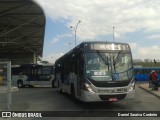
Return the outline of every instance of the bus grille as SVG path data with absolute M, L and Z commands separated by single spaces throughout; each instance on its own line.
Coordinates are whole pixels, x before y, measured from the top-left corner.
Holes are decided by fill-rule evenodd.
M 126 96 L 126 94 L 119 94 L 115 95 L 99 95 L 100 99 L 102 100 L 106 100 L 107 101 L 111 98 L 117 98 L 119 100 L 124 99 Z

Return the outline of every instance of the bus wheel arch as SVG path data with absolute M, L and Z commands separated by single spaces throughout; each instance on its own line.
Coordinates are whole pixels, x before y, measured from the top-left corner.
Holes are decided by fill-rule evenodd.
M 23 86 L 23 81 L 22 80 L 18 80 L 17 82 L 17 86 L 18 88 L 22 88 L 24 85 Z
M 71 92 L 71 96 L 74 102 L 74 103 L 79 104 L 82 102 L 76 98 L 75 90 L 74 85 L 75 84 L 71 83 L 71 89 L 70 87 Z

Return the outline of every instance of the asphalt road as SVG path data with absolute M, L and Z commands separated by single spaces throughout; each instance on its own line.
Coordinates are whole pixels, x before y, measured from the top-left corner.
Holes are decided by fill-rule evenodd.
M 78 104 L 74 103 L 69 95 L 65 94 L 59 94 L 57 90 L 58 89 L 48 88 L 22 88 L 17 92 L 12 93 L 12 111 L 160 111 L 160 99 L 150 94 L 143 90 L 138 87 L 136 87 L 136 95 L 134 100 L 129 100 L 121 101 L 113 103 L 104 102 L 102 103 L 82 103 Z M 149 120 L 153 120 L 158 119 L 156 120 L 160 119 L 156 117 L 129 117 L 125 118 L 120 116 L 119 120 L 123 119 L 124 120 L 132 120 L 136 119 L 144 120 L 142 119 Z M 0 94 L 0 108 L 3 112 L 4 106 L 5 104 L 6 106 L 5 94 Z M 84 119 L 88 120 L 88 117 L 65 117 L 62 116 L 58 117 L 54 117 L 54 119 L 69 119 L 67 120 L 74 119 Z M 28 119 L 26 118 L 28 120 L 53 120 L 53 118 L 32 118 Z M 89 117 L 89 119 L 99 120 L 104 119 L 106 120 L 106 117 Z M 11 118 L 14 120 L 21 120 L 22 118 Z M 109 119 L 117 119 L 117 117 L 112 117 Z M 24 117 L 23 120 L 25 120 L 25 118 Z

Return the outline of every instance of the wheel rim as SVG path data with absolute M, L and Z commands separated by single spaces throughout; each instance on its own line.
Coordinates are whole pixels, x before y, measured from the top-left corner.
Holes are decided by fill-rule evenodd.
M 22 84 L 22 82 L 18 82 L 18 87 L 22 87 L 23 82 Z

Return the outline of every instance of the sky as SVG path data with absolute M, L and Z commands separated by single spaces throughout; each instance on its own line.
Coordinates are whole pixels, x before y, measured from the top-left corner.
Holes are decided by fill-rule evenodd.
M 76 35 L 77 45 L 84 41 L 108 41 L 113 42 L 113 30 L 114 32 L 114 41 L 119 42 L 128 43 L 131 47 L 133 59 L 160 59 L 160 6 L 160 0 L 36 0 L 44 10 L 46 17 L 46 24 L 44 44 L 43 53 L 43 60 L 46 60 L 52 63 L 58 58 L 67 52 L 75 46 L 75 29 L 69 27 L 72 27 L 76 28 L 77 23 L 78 25 L 76 31 Z M 78 24 L 79 20 L 81 22 Z

